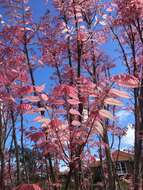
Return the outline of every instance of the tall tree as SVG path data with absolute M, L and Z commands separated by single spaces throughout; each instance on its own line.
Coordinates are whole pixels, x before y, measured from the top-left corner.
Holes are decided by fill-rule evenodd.
M 143 47 L 142 28 L 142 16 L 143 6 L 142 1 L 132 1 L 128 0 L 126 1 L 115 1 L 116 5 L 117 5 L 116 10 L 117 10 L 116 14 L 116 18 L 113 21 L 111 26 L 110 27 L 114 37 L 117 41 L 121 50 L 122 56 L 123 54 L 123 59 L 127 69 L 127 72 L 131 75 L 136 77 L 141 81 L 140 86 L 139 88 L 135 88 L 133 91 L 134 103 L 134 108 L 133 108 L 135 119 L 135 146 L 134 173 L 134 189 L 137 190 L 139 189 L 141 185 L 142 167 L 142 157 L 143 159 L 142 150 L 142 143 L 143 145 L 142 137 L 142 133 L 143 129 L 142 125 L 143 121 L 142 106 L 143 102 L 142 101 L 142 89 L 143 73 L 142 62 L 141 64 Z

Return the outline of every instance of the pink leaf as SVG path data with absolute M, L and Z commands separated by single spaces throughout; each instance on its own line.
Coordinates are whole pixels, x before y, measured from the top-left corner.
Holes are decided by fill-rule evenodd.
M 70 109 L 69 112 L 74 115 L 80 115 L 79 111 L 78 111 L 74 109 Z
M 103 128 L 102 124 L 98 121 L 95 121 L 94 125 L 95 123 L 95 127 L 97 131 L 100 135 L 103 135 Z
M 107 104 L 110 105 L 122 106 L 124 104 L 118 100 L 117 100 L 113 98 L 107 98 L 103 101 Z
M 40 138 L 45 137 L 45 134 L 42 132 L 36 132 L 34 133 L 30 133 L 29 136 L 32 141 L 37 142 Z
M 55 128 L 60 126 L 61 125 L 61 121 L 57 119 L 53 119 L 53 121 L 52 119 L 50 123 L 52 127 L 56 127 Z
M 65 101 L 63 100 L 55 100 L 54 103 L 55 104 L 59 106 L 66 104 L 65 103 Z
M 28 96 L 22 99 L 27 100 L 28 100 L 32 102 L 39 102 L 40 100 L 41 99 L 37 96 Z
M 43 91 L 45 88 L 45 84 L 44 84 L 40 86 L 36 86 L 35 88 L 37 93 L 38 91 L 39 93 Z
M 74 105 L 78 105 L 80 102 L 78 100 L 74 99 L 69 99 L 67 100 L 69 104 Z
M 140 84 L 138 79 L 135 77 L 131 75 L 119 74 L 121 75 L 114 76 L 113 79 L 114 83 L 115 82 L 120 86 L 126 87 L 129 88 L 138 88 Z
M 114 117 L 111 112 L 108 111 L 104 109 L 102 109 L 99 111 L 99 115 L 102 117 L 109 119 L 114 120 Z
M 72 123 L 73 126 L 80 126 L 81 124 L 79 121 L 75 120 L 73 120 Z
M 110 91 L 111 94 L 124 98 L 130 98 L 128 94 L 129 93 L 127 93 L 123 91 L 112 88 Z
M 47 101 L 48 101 L 49 98 L 48 97 L 46 94 L 41 94 L 41 96 L 42 100 Z
M 108 12 L 112 12 L 114 10 L 112 9 L 114 8 L 110 7 L 105 10 Z
M 19 105 L 18 109 L 20 109 L 20 111 L 25 112 L 25 111 L 29 111 L 33 108 L 32 107 L 31 105 L 27 103 L 22 103 L 24 104 Z
M 26 86 L 19 88 L 17 92 L 17 94 L 21 96 L 25 95 L 30 94 L 33 92 L 33 87 L 31 86 Z
M 26 72 L 27 71 L 23 71 L 19 73 L 19 75 L 18 79 L 23 82 L 28 82 L 28 76 Z
M 34 121 L 37 122 L 41 123 L 45 122 L 49 122 L 49 119 L 46 118 L 42 116 L 39 116 L 35 118 Z

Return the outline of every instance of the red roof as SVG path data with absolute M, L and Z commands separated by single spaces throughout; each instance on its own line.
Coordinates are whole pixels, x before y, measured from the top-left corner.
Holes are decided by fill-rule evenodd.
M 117 150 L 113 152 L 112 151 L 111 156 L 113 161 L 118 161 L 116 160 L 121 161 L 126 161 L 133 160 L 134 156 L 132 153 L 130 153 L 123 151 L 119 151 Z M 100 166 L 101 162 L 100 164 L 100 160 L 97 160 L 93 162 L 95 163 L 91 165 L 93 166 L 94 165 L 96 167 Z M 105 162 L 105 159 L 104 160 Z
M 118 161 L 116 160 L 121 161 L 125 161 L 132 160 L 133 159 L 133 155 L 134 154 L 123 151 L 119 151 L 117 150 L 113 152 L 112 155 L 112 160 L 114 161 Z

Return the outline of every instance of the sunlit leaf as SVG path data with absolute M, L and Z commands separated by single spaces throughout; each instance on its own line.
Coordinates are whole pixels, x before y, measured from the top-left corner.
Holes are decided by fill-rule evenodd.
M 119 90 L 112 88 L 110 91 L 110 93 L 123 98 L 130 98 L 128 94 L 129 93 L 127 93 L 124 91 Z
M 103 135 L 103 128 L 102 124 L 98 121 L 94 121 L 96 122 L 94 124 L 97 131 L 100 135 Z
M 80 102 L 78 100 L 74 99 L 69 99 L 67 100 L 69 104 L 74 105 L 78 105 Z
M 73 120 L 72 123 L 73 126 L 80 126 L 81 124 L 79 121 L 75 120 Z
M 113 98 L 107 98 L 103 101 L 107 104 L 110 105 L 122 106 L 124 104 L 122 102 Z
M 100 109 L 102 110 L 99 110 L 99 114 L 101 117 L 109 119 L 114 120 L 114 116 L 113 115 L 110 111 L 104 109 Z
M 70 109 L 70 111 L 69 112 L 74 115 L 80 115 L 79 111 L 78 111 L 74 109 Z

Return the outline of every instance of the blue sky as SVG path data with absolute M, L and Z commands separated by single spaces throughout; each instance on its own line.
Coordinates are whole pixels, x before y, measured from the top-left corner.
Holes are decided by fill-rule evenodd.
M 32 7 L 34 19 L 36 19 L 38 22 L 39 19 L 43 14 L 46 10 L 47 7 L 45 5 L 44 0 L 31 0 L 29 1 L 30 3 L 31 8 Z M 51 6 L 49 4 L 48 2 L 48 6 Z
M 52 88 L 53 84 L 53 83 L 50 79 L 49 77 L 52 75 L 53 71 L 53 69 L 48 67 L 49 66 L 45 66 L 40 68 L 36 70 L 35 69 L 34 75 L 36 79 L 36 83 L 37 85 L 46 84 L 46 88 L 48 91 Z M 30 5 L 32 8 L 33 17 L 34 17 L 33 19 L 37 22 L 41 21 L 40 20 L 40 17 L 42 17 L 48 8 L 49 9 L 51 10 L 49 11 L 54 11 L 54 10 L 51 3 L 53 1 L 48 1 L 48 4 L 45 4 L 45 0 L 30 0 Z

